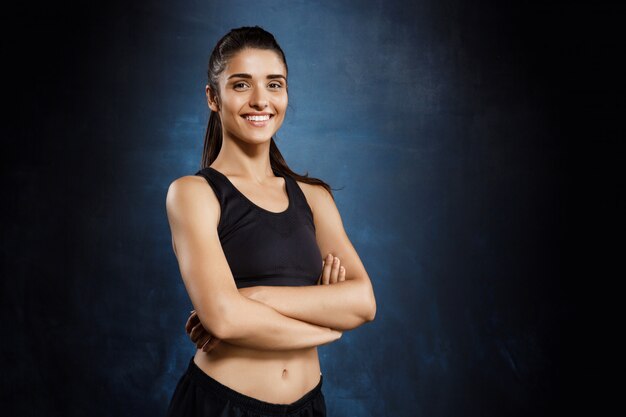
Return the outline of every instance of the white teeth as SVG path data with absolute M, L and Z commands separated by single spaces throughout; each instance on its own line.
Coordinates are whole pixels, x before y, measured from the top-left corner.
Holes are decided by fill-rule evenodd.
M 258 121 L 264 121 L 269 120 L 270 116 L 271 115 L 257 116 L 253 116 L 249 115 L 245 117 L 247 120 Z

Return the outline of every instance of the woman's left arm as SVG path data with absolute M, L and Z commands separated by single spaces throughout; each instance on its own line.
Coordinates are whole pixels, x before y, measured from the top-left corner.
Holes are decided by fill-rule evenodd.
M 321 253 L 325 257 L 329 254 L 336 256 L 346 271 L 345 281 L 341 281 L 328 285 L 304 286 L 258 286 L 250 289 L 250 297 L 270 306 L 282 314 L 290 317 L 339 330 L 350 330 L 374 319 L 376 311 L 376 303 L 371 281 L 357 253 L 345 232 L 340 214 L 333 198 L 325 188 L 315 185 L 303 184 L 302 188 L 306 187 L 306 196 L 313 213 L 316 232 L 316 239 Z

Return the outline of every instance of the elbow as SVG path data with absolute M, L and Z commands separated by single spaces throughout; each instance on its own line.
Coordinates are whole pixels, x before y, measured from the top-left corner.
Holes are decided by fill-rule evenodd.
M 230 337 L 232 333 L 231 318 L 232 318 L 231 313 L 234 309 L 230 307 L 233 303 L 223 302 L 213 304 L 213 306 L 203 309 L 203 311 L 198 311 L 198 316 L 203 327 L 213 336 L 221 340 L 224 340 Z
M 371 284 L 366 286 L 363 291 L 361 301 L 362 299 L 362 317 L 365 322 L 370 322 L 374 320 L 376 313 L 376 299 Z
M 375 318 L 377 306 L 376 308 L 376 301 L 373 295 L 369 297 L 366 303 L 366 307 L 364 316 L 364 320 L 367 322 L 372 322 Z
M 212 324 L 212 327 L 210 331 L 211 335 L 221 340 L 225 340 L 231 337 L 230 328 L 224 319 L 221 316 L 219 320 Z
M 370 310 L 370 314 L 368 317 L 368 321 L 372 322 L 375 318 L 376 312 L 376 305 L 374 301 Z
M 360 314 L 354 316 L 354 319 L 347 325 L 342 329 L 337 329 L 344 331 L 348 330 L 352 330 L 374 320 L 376 312 L 376 308 L 375 303 L 364 303 L 363 309 Z
M 376 306 L 375 301 L 365 300 L 360 305 L 359 312 L 354 314 L 354 318 L 349 326 L 342 330 L 351 330 L 362 325 L 374 320 L 376 312 Z
M 374 295 L 374 291 L 370 285 L 368 289 L 367 294 L 365 297 L 366 302 L 365 303 L 366 307 L 365 309 L 365 313 L 364 317 L 366 321 L 373 321 L 376 316 L 376 298 Z

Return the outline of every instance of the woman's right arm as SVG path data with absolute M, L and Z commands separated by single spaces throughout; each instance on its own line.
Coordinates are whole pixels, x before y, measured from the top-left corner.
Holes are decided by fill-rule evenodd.
M 212 189 L 202 176 L 185 176 L 174 181 L 169 187 L 166 200 L 167 215 L 172 235 L 175 252 L 183 281 L 197 315 L 204 328 L 220 339 L 229 343 L 245 347 L 267 350 L 289 350 L 323 345 L 339 339 L 343 333 L 336 330 L 312 324 L 285 316 L 265 304 L 242 296 L 238 290 L 221 245 L 217 231 L 219 216 L 219 202 Z

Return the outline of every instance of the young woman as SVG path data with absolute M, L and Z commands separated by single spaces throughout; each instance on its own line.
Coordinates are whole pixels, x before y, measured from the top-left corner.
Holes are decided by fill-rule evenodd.
M 168 408 L 167 416 L 326 416 L 326 409 L 317 347 L 339 339 L 343 331 L 353 329 L 375 318 L 376 304 L 369 276 L 345 232 L 329 186 L 321 180 L 299 175 L 290 170 L 274 142 L 273 136 L 283 123 L 288 103 L 286 58 L 274 37 L 259 26 L 233 29 L 218 42 L 210 56 L 206 96 L 211 112 L 205 139 L 202 167 L 196 174 L 177 178 L 169 187 L 166 204 L 175 252 L 185 286 L 194 308 L 185 328 L 198 348 L 177 385 Z

